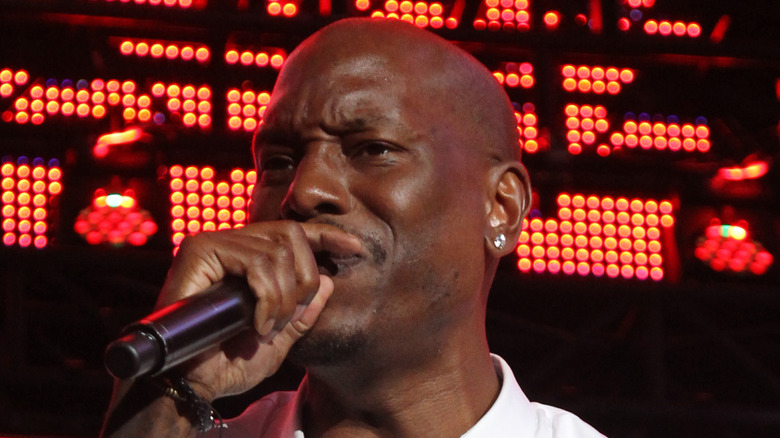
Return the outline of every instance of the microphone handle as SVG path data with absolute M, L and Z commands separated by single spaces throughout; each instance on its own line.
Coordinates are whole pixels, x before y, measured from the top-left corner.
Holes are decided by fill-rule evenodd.
M 176 302 L 122 329 L 123 336 L 109 344 L 104 354 L 104 362 L 107 370 L 114 376 L 121 379 L 131 378 L 162 373 L 177 365 L 234 336 L 251 325 L 256 301 L 249 288 L 245 279 L 236 277 L 227 277 L 199 294 Z

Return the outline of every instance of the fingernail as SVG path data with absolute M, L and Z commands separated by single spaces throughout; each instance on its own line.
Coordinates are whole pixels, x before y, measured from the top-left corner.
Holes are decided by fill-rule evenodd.
M 272 332 L 275 325 L 275 319 L 273 318 L 269 318 L 263 325 L 258 332 L 264 337 L 268 335 Z
M 295 322 L 299 320 L 303 314 L 307 307 L 307 304 L 297 304 L 296 307 L 295 311 L 290 321 Z
M 271 330 L 268 334 L 261 336 L 261 342 L 266 343 L 271 343 L 274 338 L 280 333 L 280 330 L 273 329 L 275 330 Z

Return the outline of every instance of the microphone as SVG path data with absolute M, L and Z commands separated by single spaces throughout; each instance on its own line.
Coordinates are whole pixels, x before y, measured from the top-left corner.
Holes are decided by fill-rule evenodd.
M 162 373 L 175 366 L 234 336 L 251 325 L 256 301 L 245 279 L 236 277 L 227 277 L 197 295 L 183 299 L 155 312 L 140 320 L 129 325 L 122 330 L 122 337 L 109 344 L 104 352 L 104 364 L 109 373 L 118 378 L 125 379 Z

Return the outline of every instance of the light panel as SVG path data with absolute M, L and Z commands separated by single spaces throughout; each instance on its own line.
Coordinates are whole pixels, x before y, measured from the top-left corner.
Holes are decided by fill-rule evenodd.
M 698 117 L 694 123 L 681 123 L 678 117 L 674 115 L 670 116 L 626 113 L 621 129 L 611 131 L 607 111 L 604 106 L 578 105 L 571 103 L 564 107 L 566 132 L 567 148 L 570 153 L 576 155 L 587 149 L 594 149 L 601 156 L 607 156 L 617 150 L 647 150 L 692 153 L 706 153 L 711 149 L 710 130 L 705 117 Z
M 497 70 L 493 71 L 493 75 L 497 79 L 499 83 L 509 88 L 518 88 L 518 87 L 527 89 L 532 88 L 535 82 L 533 74 L 533 67 L 531 63 L 527 62 L 505 62 Z
M 353 5 L 357 11 L 369 13 L 372 18 L 385 18 L 396 19 L 408 22 L 422 28 L 443 29 L 441 28 L 454 29 L 458 27 L 465 4 L 464 0 L 453 1 L 451 6 L 440 2 L 415 1 L 403 0 L 390 0 L 373 2 L 369 0 L 356 0 Z M 381 4 L 381 7 L 373 6 L 372 3 Z
M 235 88 L 228 91 L 226 96 L 227 104 L 226 110 L 227 112 L 227 124 L 229 129 L 233 131 L 254 132 L 257 127 L 262 121 L 263 115 L 271 97 L 270 93 L 266 91 L 261 91 L 257 92 L 249 89 L 239 89 Z
M 8 122 L 38 125 L 52 118 L 104 119 L 110 111 L 118 112 L 126 124 L 151 122 L 160 125 L 167 122 L 205 129 L 211 127 L 211 90 L 209 86 L 203 85 L 155 82 L 143 89 L 133 80 L 102 79 L 97 78 L 90 81 L 82 79 L 75 82 L 69 79 L 58 81 L 54 79 L 46 80 L 45 85 L 35 84 L 31 86 L 20 96 L 15 99 L 8 115 L 4 113 L 3 119 Z
M 651 279 L 659 282 L 664 276 L 662 234 L 670 232 L 675 222 L 673 204 L 667 200 L 661 200 L 562 193 L 557 196 L 558 213 L 556 218 L 539 218 L 525 219 L 516 250 L 518 257 L 517 267 L 522 273 L 530 272 L 644 280 Z
M 202 64 L 207 63 L 210 59 L 211 55 L 211 51 L 206 45 L 192 42 L 182 42 L 162 40 L 156 40 L 132 38 L 114 38 L 113 41 L 122 55 L 140 58 L 160 59 L 162 60 L 196 62 Z
M 531 17 L 529 5 L 530 0 L 485 0 L 480 3 L 476 17 L 473 22 L 473 28 L 480 31 L 484 30 L 493 31 L 528 31 L 531 27 Z
M 281 1 L 277 0 L 267 0 L 266 9 L 269 15 L 276 17 L 293 17 L 298 14 L 299 6 L 300 1 L 286 0 Z
M 59 195 L 62 190 L 61 178 L 62 172 L 57 159 L 49 160 L 47 164 L 42 158 L 36 158 L 31 161 L 26 157 L 20 157 L 15 161 L 4 161 L 0 167 L 0 180 L 2 204 L 2 229 L 4 246 L 34 247 L 40 249 L 46 247 L 49 240 L 47 233 L 50 227 L 48 219 L 51 200 Z
M 106 244 L 117 247 L 121 247 L 127 244 L 138 246 L 145 245 L 150 237 L 154 235 L 158 229 L 157 225 L 149 212 L 141 207 L 135 197 L 135 193 L 131 190 L 125 190 L 121 192 L 101 188 L 95 191 L 92 203 L 80 211 L 74 223 L 74 231 L 78 234 L 90 245 L 102 245 Z
M 261 68 L 270 67 L 279 71 L 287 57 L 286 52 L 279 48 L 242 48 L 234 47 L 226 50 L 224 57 L 225 61 L 228 65 L 247 66 L 252 66 Z
M 174 247 L 174 253 L 178 251 L 178 247 L 185 236 L 195 234 L 202 231 L 211 231 L 244 227 L 247 222 L 246 208 L 256 181 L 256 173 L 253 169 L 248 171 L 238 168 L 232 169 L 224 180 L 212 167 L 174 165 L 169 168 L 171 212 L 171 236 Z
M 26 85 L 29 79 L 29 74 L 24 70 L 19 70 L 15 71 L 9 68 L 0 69 L 0 98 L 8 98 L 13 94 L 16 88 Z M 6 115 L 4 113 L 3 118 L 5 119 Z M 4 120 L 7 122 L 11 120 Z
M 549 149 L 549 142 L 544 138 L 539 135 L 538 124 L 538 118 L 535 107 L 532 103 L 527 102 L 520 107 L 521 111 L 516 110 L 514 114 L 516 118 L 519 137 L 519 144 L 523 151 L 531 154 Z
M 743 220 L 730 224 L 723 223 L 717 218 L 713 218 L 704 233 L 698 240 L 694 254 L 697 258 L 705 263 L 712 269 L 719 272 L 728 272 L 747 275 L 764 275 L 772 264 L 774 258 L 769 251 L 765 249 L 761 243 L 752 239 L 749 223 Z
M 201 9 L 207 4 L 207 0 L 102 0 L 107 3 L 126 4 L 144 6 L 162 6 L 172 8 L 191 9 Z
M 658 19 L 653 9 L 655 5 L 655 0 L 624 0 L 623 15 L 617 20 L 617 28 L 622 31 L 626 32 L 633 28 L 637 28 L 647 35 L 666 37 L 675 37 L 698 38 L 702 33 L 702 29 L 701 24 L 695 21 L 689 21 L 675 20 L 665 17 Z
M 623 85 L 633 83 L 635 76 L 635 72 L 629 68 L 620 68 L 613 66 L 596 66 L 582 65 L 576 66 L 571 64 L 567 64 L 561 67 L 561 73 L 563 77 L 562 86 L 567 92 L 572 92 L 615 95 L 620 93 Z

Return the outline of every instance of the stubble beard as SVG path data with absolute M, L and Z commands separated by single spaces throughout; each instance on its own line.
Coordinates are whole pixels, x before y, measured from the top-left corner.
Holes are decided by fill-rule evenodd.
M 318 332 L 315 325 L 314 330 L 308 333 L 293 345 L 288 355 L 288 359 L 297 366 L 310 367 L 335 366 L 350 362 L 363 353 L 366 349 L 368 342 L 366 334 L 359 331 L 355 331 L 345 327 Z

